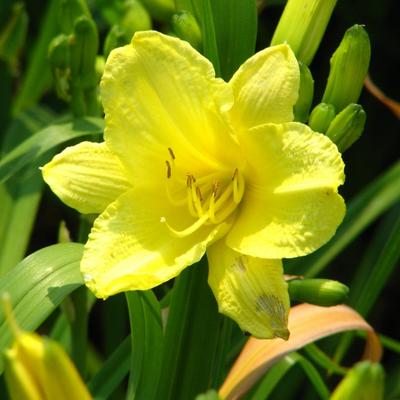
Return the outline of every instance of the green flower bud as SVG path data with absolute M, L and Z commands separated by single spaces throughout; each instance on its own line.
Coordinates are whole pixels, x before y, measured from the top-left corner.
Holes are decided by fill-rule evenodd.
M 50 44 L 48 53 L 49 63 L 53 74 L 57 96 L 64 100 L 69 101 L 70 97 L 70 76 L 71 72 L 70 67 L 70 50 L 69 39 L 67 35 L 61 34 L 53 39 Z
M 336 114 L 334 106 L 332 104 L 320 103 L 313 110 L 311 114 L 309 120 L 309 124 L 310 128 L 316 132 L 325 133 L 330 125 Z
M 68 34 L 72 33 L 76 19 L 82 16 L 90 17 L 90 13 L 87 5 L 85 0 L 59 0 L 59 6 L 58 19 L 60 28 L 63 33 Z
M 313 98 L 314 90 L 314 81 L 311 73 L 308 67 L 303 63 L 299 61 L 300 76 L 300 80 L 299 97 L 294 107 L 294 111 L 295 121 L 301 122 L 305 123 L 307 121 Z
M 61 34 L 57 36 L 50 42 L 48 54 L 49 62 L 52 69 L 58 68 L 59 69 L 65 69 L 69 68 L 70 62 L 70 56 L 69 39 L 67 35 Z
M 98 34 L 96 26 L 92 19 L 82 15 L 81 17 L 77 19 L 74 25 L 74 32 L 70 39 L 71 51 L 71 67 L 73 83 L 78 84 L 83 89 L 91 88 L 96 85 L 95 64 L 99 44 L 98 39 Z
M 120 47 L 130 42 L 126 39 L 127 35 L 122 28 L 118 25 L 114 25 L 110 30 L 105 38 L 104 47 L 103 53 L 105 58 L 107 58 L 110 52 L 115 48 Z
M 346 375 L 333 392 L 329 400 L 362 400 L 366 399 L 383 400 L 384 388 L 384 372 L 382 366 L 378 363 L 372 363 L 368 361 L 364 361 L 356 364 Z
M 307 65 L 310 64 L 318 48 L 325 31 L 334 8 L 336 4 L 336 0 L 288 0 L 272 39 L 271 45 L 275 45 L 287 42 L 295 53 L 298 59 Z
M 146 30 L 150 30 L 152 28 L 152 24 L 150 16 L 148 12 L 139 1 L 133 0 L 129 0 L 126 4 L 123 11 L 123 16 L 119 23 L 125 35 L 126 43 L 129 43 L 133 36 L 136 31 Z
M 189 42 L 194 48 L 200 51 L 202 44 L 202 38 L 201 31 L 197 22 L 193 15 L 186 11 L 182 11 L 178 13 L 173 15 L 172 20 L 172 26 L 174 31 L 178 37 Z
M 336 116 L 330 124 L 326 134 L 337 146 L 340 152 L 344 152 L 346 150 L 356 141 L 357 141 L 363 132 L 366 120 L 366 114 L 361 105 L 355 104 L 350 104 Z
M 350 103 L 355 103 L 358 101 L 369 66 L 370 56 L 371 51 L 369 37 L 363 26 L 356 25 L 347 30 L 339 46 L 332 56 L 330 63 L 330 72 L 322 101 L 333 104 L 338 112 L 345 108 Z
M 148 11 L 153 18 L 159 21 L 164 22 L 169 22 L 172 15 L 175 11 L 175 5 L 174 0 L 141 0 L 142 3 Z
M 0 59 L 3 59 L 13 67 L 16 66 L 18 54 L 25 41 L 28 25 L 28 17 L 24 3 L 17 2 L 12 8 L 11 15 L 4 29 L 0 34 Z
M 291 300 L 324 306 L 331 306 L 343 303 L 347 296 L 350 289 L 345 285 L 337 281 L 325 279 L 296 279 L 288 281 L 288 289 Z

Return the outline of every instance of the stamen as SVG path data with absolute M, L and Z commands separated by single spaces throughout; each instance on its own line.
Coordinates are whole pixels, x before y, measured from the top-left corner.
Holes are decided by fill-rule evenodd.
M 239 204 L 243 196 L 244 192 L 244 188 L 245 184 L 243 176 L 239 172 L 236 168 L 235 170 L 234 177 L 232 184 L 233 186 L 233 199 L 236 204 Z
M 171 178 L 171 166 L 170 164 L 166 159 L 165 163 L 166 161 L 167 169 L 167 177 L 168 179 Z
M 199 188 L 196 186 L 192 185 L 191 188 L 192 197 L 194 206 L 198 216 L 200 217 L 204 214 L 201 203 L 201 197 L 197 194 L 199 194 L 198 191 Z
M 187 190 L 187 201 L 189 212 L 194 218 L 198 218 L 198 216 L 194 208 L 192 193 L 192 191 L 191 187 L 188 187 Z
M 173 148 L 168 147 L 168 150 L 172 160 L 176 160 L 174 159 L 176 158 L 172 149 Z
M 196 194 L 202 203 L 203 199 L 202 194 L 200 188 L 201 187 L 196 186 Z
M 188 236 L 195 232 L 203 226 L 208 219 L 208 215 L 206 214 L 205 214 L 190 226 L 189 227 L 185 229 L 180 231 L 176 230 L 170 226 L 167 222 L 165 217 L 161 217 L 160 222 L 165 224 L 169 231 L 175 236 L 179 238 L 187 237 Z
M 190 188 L 192 187 L 193 180 L 193 176 L 191 174 L 187 174 L 187 178 L 186 183 L 187 187 Z
M 212 223 L 215 223 L 215 192 L 213 192 L 210 198 L 209 207 L 209 218 Z

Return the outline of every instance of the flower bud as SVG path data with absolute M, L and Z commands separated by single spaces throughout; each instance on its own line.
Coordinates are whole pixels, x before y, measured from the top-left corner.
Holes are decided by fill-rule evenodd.
M 326 134 L 337 146 L 340 152 L 346 151 L 354 142 L 358 140 L 362 133 L 366 122 L 366 114 L 361 105 L 355 104 L 350 104 L 336 116 L 330 124 Z
M 68 101 L 70 97 L 70 76 L 71 72 L 70 67 L 70 52 L 69 39 L 67 35 L 61 34 L 57 36 L 50 42 L 48 54 L 49 63 L 52 70 L 57 94 L 62 99 Z
M 75 81 L 79 80 L 79 86 L 83 89 L 94 87 L 96 85 L 95 64 L 99 44 L 98 39 L 98 34 L 96 26 L 92 19 L 85 16 L 82 16 L 76 20 L 74 26 L 74 32 L 70 39 L 71 51 L 71 62 L 72 80 Z
M 333 392 L 329 400 L 361 400 L 366 399 L 383 400 L 384 386 L 384 372 L 382 366 L 378 363 L 372 363 L 368 361 L 364 361 L 356 364 L 346 375 Z
M 61 34 L 54 38 L 50 43 L 48 53 L 49 62 L 52 69 L 68 69 L 70 64 L 70 57 L 69 40 L 67 35 Z
M 110 30 L 107 35 L 105 39 L 103 53 L 105 58 L 107 58 L 110 52 L 115 48 L 120 47 L 130 42 L 126 38 L 126 32 L 124 32 L 122 28 L 118 25 L 114 25 Z
M 350 289 L 345 285 L 337 281 L 325 279 L 295 279 L 288 281 L 288 285 L 289 295 L 292 300 L 323 306 L 331 306 L 343 303 L 347 296 Z
M 24 3 L 18 2 L 13 5 L 9 19 L 3 30 L 0 34 L 0 59 L 4 59 L 12 66 L 16 65 L 19 52 L 25 42 L 28 25 L 28 17 Z
M 175 11 L 175 5 L 174 0 L 141 0 L 142 3 L 148 11 L 153 18 L 159 21 L 164 22 L 169 22 L 172 15 Z
M 310 71 L 308 67 L 303 63 L 299 61 L 300 77 L 300 81 L 299 96 L 297 101 L 294 107 L 294 111 L 295 121 L 304 123 L 307 121 L 313 98 L 314 90 L 314 81 Z
M 288 43 L 296 55 L 297 59 L 309 66 L 318 48 L 325 31 L 334 8 L 336 4 L 336 0 L 288 0 L 272 39 L 271 45 L 284 43 Z
M 371 51 L 369 38 L 367 33 L 363 27 L 359 25 L 355 25 L 347 30 L 339 46 L 332 56 L 330 63 L 330 72 L 322 101 L 333 104 L 338 113 L 350 103 L 355 103 L 358 101 L 369 66 L 370 56 Z
M 202 45 L 202 40 L 201 31 L 198 24 L 196 20 L 192 14 L 186 11 L 181 11 L 181 12 L 174 14 L 172 18 L 172 26 L 174 31 L 179 38 L 185 40 L 191 44 L 195 49 L 200 50 Z
M 317 132 L 324 133 L 326 132 L 335 116 L 336 115 L 334 105 L 325 103 L 319 103 L 313 110 L 310 116 L 308 123 L 311 129 Z
M 76 19 L 82 16 L 90 17 L 90 13 L 87 5 L 86 0 L 59 0 L 58 20 L 60 28 L 62 33 L 68 34 L 72 33 Z
M 133 36 L 136 31 L 146 30 L 150 30 L 152 28 L 152 24 L 150 16 L 148 12 L 140 2 L 136 0 L 129 0 L 125 5 L 123 11 L 123 16 L 119 23 L 125 35 L 125 43 L 129 43 Z
M 12 347 L 4 351 L 5 379 L 11 400 L 68 400 L 73 399 L 90 400 L 91 396 L 70 359 L 62 348 L 57 342 L 43 338 L 35 333 L 21 331 L 16 322 L 12 313 L 10 301 L 8 295 L 3 295 L 3 305 L 6 317 L 14 336 Z

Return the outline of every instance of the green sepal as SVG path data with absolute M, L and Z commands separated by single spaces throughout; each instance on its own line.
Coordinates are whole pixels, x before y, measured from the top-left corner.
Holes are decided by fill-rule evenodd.
M 357 102 L 359 98 L 368 69 L 369 65 L 371 51 L 369 37 L 365 29 L 360 25 L 355 25 L 347 30 L 339 46 L 332 56 L 330 63 L 330 71 L 322 102 L 333 104 L 338 112 L 345 108 L 348 104 Z
M 353 143 L 357 141 L 363 132 L 366 120 L 366 114 L 361 105 L 357 104 L 350 104 L 336 116 L 330 124 L 326 134 L 337 146 L 340 152 L 346 151 Z
M 288 290 L 291 301 L 303 302 L 323 306 L 332 306 L 343 303 L 346 299 L 350 289 L 345 285 L 335 280 L 323 279 L 295 279 L 288 282 Z
M 311 129 L 317 132 L 324 133 L 327 131 L 336 114 L 335 107 L 331 104 L 324 103 L 320 103 L 313 109 L 310 116 L 308 125 L 309 125 Z
M 300 77 L 300 81 L 299 96 L 297 101 L 294 107 L 294 120 L 300 122 L 304 123 L 307 121 L 312 103 L 313 99 L 314 91 L 314 80 L 311 73 L 310 69 L 303 62 L 299 62 Z

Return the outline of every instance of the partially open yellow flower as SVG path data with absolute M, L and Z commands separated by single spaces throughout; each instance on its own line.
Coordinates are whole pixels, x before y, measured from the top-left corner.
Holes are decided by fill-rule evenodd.
M 99 297 L 103 298 L 122 291 L 152 288 L 176 276 L 186 267 L 198 261 L 206 251 L 209 263 L 209 282 L 221 311 L 236 320 L 241 328 L 258 337 L 288 336 L 287 323 L 289 300 L 280 259 L 308 254 L 329 240 L 342 220 L 345 210 L 344 202 L 337 192 L 344 179 L 344 166 L 336 146 L 326 137 L 293 120 L 292 110 L 297 98 L 299 83 L 298 63 L 287 44 L 265 49 L 247 60 L 228 83 L 215 77 L 212 64 L 184 41 L 150 31 L 136 33 L 131 44 L 113 51 L 108 58 L 101 86 L 101 94 L 106 116 L 105 143 L 83 143 L 66 149 L 43 168 L 44 179 L 65 203 L 83 213 L 99 213 L 85 247 L 81 268 L 87 286 Z

